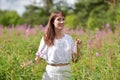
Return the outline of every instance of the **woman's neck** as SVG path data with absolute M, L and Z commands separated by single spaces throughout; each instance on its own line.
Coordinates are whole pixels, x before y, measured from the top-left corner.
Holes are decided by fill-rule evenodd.
M 56 39 L 59 39 L 63 37 L 64 35 L 63 31 L 59 31 L 61 30 L 57 31 L 56 32 Z

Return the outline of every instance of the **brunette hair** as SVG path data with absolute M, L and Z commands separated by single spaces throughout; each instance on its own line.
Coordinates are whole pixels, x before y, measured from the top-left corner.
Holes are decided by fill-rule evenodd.
M 64 13 L 63 13 L 60 11 L 56 11 L 52 13 L 49 19 L 47 26 L 46 31 L 44 35 L 44 40 L 47 45 L 50 46 L 54 45 L 54 40 L 56 35 L 55 31 L 55 27 L 54 24 L 53 24 L 56 17 L 61 16 L 65 17 Z

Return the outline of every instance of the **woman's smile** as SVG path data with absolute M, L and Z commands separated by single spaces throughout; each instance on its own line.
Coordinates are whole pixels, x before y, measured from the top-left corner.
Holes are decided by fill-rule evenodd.
M 60 17 L 56 17 L 56 19 L 54 21 L 55 28 L 58 29 L 62 30 L 64 27 L 64 23 L 65 23 L 64 21 L 64 17 L 62 16 L 58 16 Z

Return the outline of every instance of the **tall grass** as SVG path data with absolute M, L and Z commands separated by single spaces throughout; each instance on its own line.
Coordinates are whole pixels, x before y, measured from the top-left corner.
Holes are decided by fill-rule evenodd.
M 110 30 L 105 31 L 107 30 L 104 29 L 100 31 L 92 31 L 88 30 L 84 31 L 81 32 L 81 30 L 71 31 L 67 32 L 74 38 L 72 39 L 78 38 L 82 40 L 83 42 L 82 47 L 79 53 L 80 54 L 79 61 L 75 64 L 71 62 L 72 73 L 72 77 L 71 80 L 120 80 L 120 35 L 119 30 L 120 32 L 120 28 L 117 28 L 113 34 Z M 23 68 L 20 66 L 22 62 L 23 63 L 29 61 L 34 60 L 35 56 L 35 54 L 37 51 L 40 41 L 41 38 L 43 34 L 38 28 L 32 29 L 32 31 L 31 33 L 31 29 L 30 29 L 26 31 L 26 28 L 24 29 L 8 28 L 2 28 L 0 36 L 0 80 L 41 80 L 43 72 L 44 72 L 46 64 L 44 60 L 42 60 L 40 64 L 36 66 L 35 64 L 30 65 Z

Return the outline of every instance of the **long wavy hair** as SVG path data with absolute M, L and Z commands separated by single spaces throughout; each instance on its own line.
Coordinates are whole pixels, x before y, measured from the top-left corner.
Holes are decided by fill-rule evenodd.
M 59 11 L 56 11 L 52 13 L 50 17 L 46 28 L 46 33 L 45 31 L 44 37 L 45 43 L 49 46 L 55 45 L 54 44 L 54 40 L 56 36 L 55 28 L 54 23 L 54 19 L 55 21 L 56 17 L 61 16 L 65 17 L 64 13 Z

